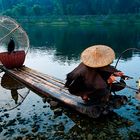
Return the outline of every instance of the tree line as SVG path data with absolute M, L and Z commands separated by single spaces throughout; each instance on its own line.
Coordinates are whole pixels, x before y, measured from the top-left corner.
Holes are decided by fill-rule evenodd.
M 1 14 L 5 14 L 11 16 L 40 16 L 45 15 L 43 16 L 54 15 L 100 15 L 119 14 L 136 14 L 140 13 L 140 0 L 0 0 L 0 10 Z

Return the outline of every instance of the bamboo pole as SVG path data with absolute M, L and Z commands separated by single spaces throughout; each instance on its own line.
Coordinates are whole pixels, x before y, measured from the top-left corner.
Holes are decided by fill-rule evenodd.
M 4 66 L 0 68 L 15 79 L 19 81 L 25 85 L 32 90 L 43 95 L 48 96 L 46 97 L 50 96 L 73 108 L 74 109 L 83 114 L 85 114 L 93 118 L 96 118 L 100 116 L 100 114 L 101 114 L 107 111 L 113 110 L 114 106 L 113 104 L 112 106 L 107 104 L 106 106 L 99 105 L 92 103 L 94 104 L 87 104 L 79 97 L 71 94 L 66 90 L 61 90 L 61 86 L 64 84 L 56 78 L 45 74 L 41 74 L 41 73 L 34 70 L 30 69 L 26 67 L 22 67 L 17 69 L 11 69 L 13 70 L 7 69 Z
M 17 25 L 15 28 L 10 31 L 10 32 L 0 39 L 0 42 L 3 40 L 12 33 L 16 31 L 20 26 L 21 25 Z

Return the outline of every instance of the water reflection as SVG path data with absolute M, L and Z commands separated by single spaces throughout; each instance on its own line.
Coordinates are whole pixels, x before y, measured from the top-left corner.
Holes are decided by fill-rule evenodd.
M 25 64 L 26 65 L 41 72 L 49 74 L 64 80 L 67 73 L 78 65 L 80 53 L 86 48 L 91 45 L 98 44 L 105 44 L 111 46 L 116 52 L 117 56 L 128 47 L 140 47 L 140 26 L 131 27 L 122 25 L 108 26 L 99 26 L 65 27 L 48 26 L 44 25 L 34 25 L 27 24 L 23 25 L 29 36 L 30 40 L 31 48 L 27 56 Z M 90 119 L 85 116 L 80 115 L 75 112 L 74 114 L 69 111 L 72 109 L 65 110 L 63 105 L 64 112 L 70 119 L 65 120 L 68 124 L 71 120 L 75 121 L 75 125 L 72 129 L 73 124 L 72 121 L 69 127 L 70 129 L 68 129 L 69 133 L 73 134 L 86 135 L 81 138 L 87 138 L 89 133 L 99 134 L 94 136 L 95 139 L 99 139 L 99 135 L 101 140 L 103 136 L 108 137 L 113 139 L 117 138 L 124 139 L 117 136 L 120 134 L 118 129 L 123 128 L 123 132 L 127 129 L 139 131 L 140 126 L 139 115 L 139 110 L 135 107 L 140 105 L 139 101 L 136 101 L 134 97 L 134 92 L 128 89 L 126 89 L 119 94 L 123 95 L 127 95 L 130 101 L 127 105 L 118 110 L 114 110 L 117 114 L 114 113 L 109 116 L 104 117 L 97 120 Z M 52 119 L 52 113 L 49 108 L 43 105 L 47 103 L 42 103 L 42 100 L 36 95 L 33 93 L 28 96 L 28 97 L 22 107 L 23 111 L 23 117 L 26 117 L 26 113 L 28 113 L 30 118 L 34 121 L 35 120 L 39 125 L 37 126 L 43 125 L 42 127 L 43 133 L 47 133 L 50 130 L 51 136 L 54 137 L 52 131 L 56 127 L 54 119 Z M 133 81 L 128 81 L 128 85 L 132 86 L 136 86 L 136 81 L 140 75 L 139 67 L 140 61 L 140 54 L 130 51 L 122 56 L 124 60 L 119 62 L 118 68 L 124 72 L 127 75 L 134 77 Z M 6 95 L 1 94 L 1 99 L 7 100 L 4 103 L 10 102 L 9 103 L 15 106 L 15 100 L 17 100 L 17 97 L 11 101 L 11 92 L 8 88 L 10 95 L 4 94 Z M 56 120 L 64 122 L 65 119 L 60 120 L 59 116 Z M 52 127 L 50 128 L 51 124 L 49 120 L 54 124 L 54 128 Z M 5 89 L 1 89 L 1 93 L 5 93 Z M 122 134 L 121 136 L 127 137 L 127 131 L 126 135 Z M 21 97 L 19 94 L 18 101 Z M 69 128 L 66 124 L 66 129 Z M 20 94 L 23 96 L 25 94 Z M 47 122 L 49 124 L 44 124 Z M 39 121 L 41 118 L 41 122 Z
M 54 56 L 55 54 L 56 59 L 61 59 L 61 61 L 65 61 L 66 58 L 70 60 L 72 59 L 77 60 L 82 50 L 92 45 L 99 44 L 105 44 L 111 46 L 115 51 L 117 55 L 118 56 L 121 52 L 130 47 L 133 47 L 140 48 L 140 26 L 132 26 L 124 24 L 116 25 L 103 26 L 99 25 L 87 26 L 75 26 L 77 27 L 71 26 L 59 26 L 35 25 L 33 26 L 29 24 L 27 25 L 23 25 L 26 29 L 30 38 L 31 46 L 32 44 L 31 49 L 33 50 L 38 48 L 39 49 L 43 51 L 50 49 L 56 50 Z M 124 59 L 128 59 L 132 57 L 134 51 L 130 51 L 123 56 Z
M 1 80 L 1 87 L 2 87 L 7 90 L 10 91 L 11 95 L 11 98 L 9 94 L 1 95 L 0 95 L 2 100 L 4 100 L 4 102 L 1 102 L 0 107 L 3 109 L 11 110 L 15 108 L 19 105 L 21 104 L 28 94 L 28 91 L 26 91 L 27 89 L 25 90 L 26 87 L 22 84 L 20 83 L 16 80 L 12 78 L 6 73 L 4 73 Z M 14 100 L 14 104 L 13 102 Z
M 29 24 L 28 25 L 24 25 L 29 35 L 31 43 L 31 49 L 29 53 L 29 59 L 26 61 L 27 65 L 40 71 L 57 77 L 61 79 L 65 79 L 67 73 L 69 72 L 78 65 L 79 61 L 80 54 L 83 50 L 89 46 L 96 44 L 105 44 L 111 46 L 115 50 L 117 57 L 126 49 L 132 47 L 140 48 L 140 26 L 138 26 L 122 25 L 96 26 L 95 25 L 91 26 L 78 26 L 74 27 L 70 26 L 68 27 L 64 26 L 50 26 L 42 25 L 44 26 L 36 25 L 33 26 Z M 125 118 L 130 120 L 131 125 L 128 129 L 135 130 L 139 130 L 140 126 L 140 122 L 138 120 L 139 116 L 135 115 L 139 112 L 136 108 L 139 104 L 139 102 L 135 100 L 135 93 L 129 89 L 126 89 L 119 94 L 127 96 L 130 100 L 129 104 L 124 107 L 120 109 L 114 111 L 118 114 L 116 118 L 120 118 L 120 122 L 116 121 L 115 125 L 112 121 L 103 118 L 104 122 L 104 126 L 107 122 L 108 124 L 108 128 L 104 127 L 105 131 L 110 130 L 115 134 L 117 125 Z M 123 60 L 119 61 L 117 68 L 123 71 L 127 75 L 134 77 L 134 79 L 127 82 L 128 85 L 132 86 L 132 87 L 136 85 L 136 81 L 140 75 L 139 67 L 140 61 L 139 62 L 140 57 L 140 53 L 133 51 L 129 51 L 122 56 Z M 81 124 L 82 129 L 93 128 L 96 122 L 91 123 L 91 121 L 87 122 L 86 123 L 86 119 L 82 120 L 81 118 L 78 118 L 77 122 L 81 123 L 81 120 L 84 125 Z M 102 124 L 97 122 L 95 129 L 97 126 L 102 128 Z M 119 128 L 124 127 L 123 132 L 126 126 L 122 124 Z M 72 116 L 69 117 L 73 120 Z M 95 130 L 97 134 L 99 132 Z M 110 116 L 113 117 L 113 115 Z

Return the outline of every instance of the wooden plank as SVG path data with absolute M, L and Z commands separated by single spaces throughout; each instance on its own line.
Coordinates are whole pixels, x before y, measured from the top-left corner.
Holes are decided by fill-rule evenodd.
M 34 91 L 35 91 L 46 96 L 50 96 L 60 101 L 73 108 L 81 113 L 85 114 L 91 117 L 96 118 L 100 116 L 100 114 L 102 114 L 104 110 L 98 106 L 94 104 L 91 105 L 85 104 L 81 97 L 75 96 L 69 93 L 67 89 L 64 88 L 64 82 L 61 80 L 52 76 L 47 75 L 34 70 L 27 67 L 23 67 L 16 69 L 6 69 L 5 67 L 1 67 L 1 69 L 14 78 L 21 82 Z
M 57 83 L 57 85 L 62 86 L 63 88 L 64 84 L 64 81 L 55 77 L 45 74 L 39 72 L 35 70 L 31 69 L 27 67 L 24 67 L 20 70 L 26 71 L 35 75 L 42 78 L 47 78 L 44 80 L 49 80 L 53 82 L 53 81 Z
M 32 77 L 36 79 L 42 83 L 47 84 L 48 86 L 48 84 L 53 87 L 59 90 L 63 90 L 64 93 L 65 91 L 68 95 L 68 93 L 64 87 L 64 84 L 61 84 L 61 85 L 55 81 L 54 80 L 50 80 L 48 77 L 42 76 L 32 73 L 31 74 L 31 70 L 30 72 L 26 71 L 23 71 L 22 69 L 22 73 L 28 75 L 30 77 Z

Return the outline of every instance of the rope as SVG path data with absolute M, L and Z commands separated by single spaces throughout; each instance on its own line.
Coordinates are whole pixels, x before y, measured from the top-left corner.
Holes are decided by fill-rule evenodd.
M 7 109 L 7 111 L 10 111 L 16 108 L 21 105 L 29 93 L 30 91 L 30 89 L 29 89 L 24 98 L 22 95 L 21 97 L 21 94 L 18 93 L 19 96 L 20 94 L 21 98 L 22 98 L 22 101 L 17 104 L 18 105 L 10 109 Z

